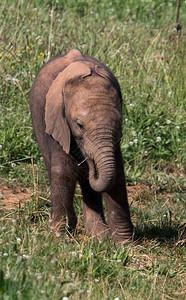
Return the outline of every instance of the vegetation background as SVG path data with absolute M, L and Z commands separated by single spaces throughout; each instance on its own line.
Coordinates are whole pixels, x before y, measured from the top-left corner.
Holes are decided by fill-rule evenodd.
M 186 1 L 181 1 L 179 21 L 183 28 L 175 28 L 177 5 L 177 1 L 169 0 L 125 0 L 67 0 L 31 0 L 25 1 L 1 0 L 0 11 L 0 173 L 1 186 L 13 187 L 18 186 L 29 187 L 33 190 L 31 203 L 20 202 L 16 209 L 5 210 L 4 193 L 0 192 L 0 299 L 121 299 L 185 299 L 185 225 L 185 191 L 184 180 L 186 139 L 185 132 L 185 112 L 186 100 L 184 80 L 186 76 L 185 59 L 185 49 Z M 124 158 L 128 189 L 136 192 L 130 197 L 130 207 L 133 222 L 136 228 L 137 241 L 128 246 L 115 245 L 109 240 L 99 243 L 87 238 L 84 233 L 82 218 L 81 195 L 77 186 L 75 205 L 79 220 L 76 237 L 67 236 L 57 237 L 50 233 L 49 213 L 50 215 L 48 181 L 40 152 L 34 138 L 29 111 L 29 94 L 30 88 L 39 69 L 51 56 L 65 53 L 74 47 L 86 54 L 95 57 L 107 65 L 117 77 L 121 86 L 124 101 L 123 110 L 123 136 L 121 145 Z

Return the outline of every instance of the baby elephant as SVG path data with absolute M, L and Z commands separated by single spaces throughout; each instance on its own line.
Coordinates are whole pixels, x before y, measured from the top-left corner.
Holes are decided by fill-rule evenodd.
M 52 212 L 51 210 L 53 228 L 57 230 L 63 229 L 67 222 L 69 231 L 75 229 L 77 220 L 73 205 L 73 198 L 77 180 L 82 190 L 83 200 L 83 211 L 84 223 L 87 235 L 95 236 L 99 239 L 108 234 L 117 242 L 125 242 L 131 239 L 133 231 L 133 227 L 131 222 L 127 197 L 122 157 L 120 149 L 120 140 L 122 132 L 122 98 L 120 88 L 117 80 L 107 67 L 94 58 L 83 56 L 79 50 L 72 50 L 64 56 L 60 56 L 52 59 L 41 68 L 32 87 L 30 97 L 30 103 L 33 126 L 38 143 L 43 155 L 50 180 L 51 188 Z M 107 208 L 107 224 L 105 221 L 102 203 L 102 193 L 106 202 Z

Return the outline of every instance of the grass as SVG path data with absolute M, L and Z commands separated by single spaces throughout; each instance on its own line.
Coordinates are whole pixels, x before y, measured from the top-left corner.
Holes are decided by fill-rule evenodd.
M 186 139 L 185 132 L 185 91 L 184 80 L 186 76 L 185 69 L 185 1 L 181 1 L 180 16 L 179 22 L 182 26 L 182 30 L 177 32 L 174 26 L 176 15 L 176 1 L 119 1 L 99 1 L 75 0 L 63 1 L 22 1 L 2 0 L 0 6 L 0 77 L 1 81 L 0 100 L 0 176 L 2 183 L 10 187 L 14 185 L 30 186 L 34 191 L 32 201 L 14 210 L 0 210 L 0 299 L 64 299 L 128 299 L 185 299 L 185 267 L 184 263 L 185 251 L 183 246 L 185 241 L 185 185 L 184 180 Z M 82 218 L 81 197 L 78 189 L 75 198 L 75 205 L 79 220 L 75 237 L 68 236 L 58 237 L 52 235 L 50 231 L 49 214 L 50 214 L 48 181 L 40 152 L 34 138 L 29 111 L 29 91 L 38 70 L 50 57 L 66 52 L 72 48 L 76 48 L 89 55 L 97 58 L 107 65 L 117 77 L 121 86 L 124 101 L 123 110 L 123 126 L 122 151 L 124 158 L 128 186 L 136 185 L 136 193 L 130 202 L 132 219 L 135 226 L 137 241 L 126 247 L 115 245 L 109 240 L 99 243 L 87 238 L 84 233 Z

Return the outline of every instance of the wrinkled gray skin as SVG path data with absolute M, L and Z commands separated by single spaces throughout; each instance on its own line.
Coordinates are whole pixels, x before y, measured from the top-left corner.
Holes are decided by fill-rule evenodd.
M 83 196 L 83 208 L 84 222 L 87 234 L 96 236 L 100 239 L 107 234 L 113 237 L 115 242 L 125 242 L 131 239 L 133 230 L 128 205 L 122 157 L 120 149 L 120 144 L 122 120 L 122 110 L 121 105 L 122 99 L 119 85 L 113 74 L 103 65 L 98 61 L 92 58 L 83 56 L 78 50 L 72 50 L 64 56 L 52 59 L 39 71 L 31 90 L 30 103 L 33 126 L 37 140 L 43 155 L 51 183 L 52 217 L 54 230 L 60 230 L 68 220 L 69 229 L 75 229 L 77 220 L 73 205 L 73 199 L 76 182 L 79 181 Z M 107 223 L 105 221 L 102 203 L 102 193 L 106 203 L 108 212 Z

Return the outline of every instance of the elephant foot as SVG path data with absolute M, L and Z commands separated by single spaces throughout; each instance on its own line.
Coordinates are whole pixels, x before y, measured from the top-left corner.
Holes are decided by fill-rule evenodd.
M 100 214 L 95 211 L 91 209 L 86 207 L 86 209 L 84 209 L 84 224 L 87 236 L 92 237 L 99 240 L 100 241 L 105 237 L 109 235 L 109 228 L 107 224 L 104 221 Z
M 109 227 L 104 223 L 100 221 L 102 220 L 96 220 L 98 221 L 90 222 L 85 223 L 86 236 L 91 237 L 100 241 L 104 238 L 108 236 L 109 236 Z
M 50 226 L 51 232 L 52 233 L 57 236 L 59 235 L 59 236 L 65 232 L 66 225 L 64 221 L 65 220 L 59 220 L 61 221 L 52 220 L 51 218 L 50 222 Z
M 130 243 L 134 240 L 134 234 L 133 227 L 134 226 L 130 225 L 128 227 L 124 229 L 122 227 L 122 231 L 120 228 L 115 229 L 115 231 L 112 230 L 111 234 L 110 234 L 115 243 L 125 244 L 126 245 Z
M 62 219 L 56 219 L 52 218 L 51 221 L 51 232 L 53 232 L 53 234 L 58 235 L 62 234 L 66 231 L 71 234 L 75 231 L 77 222 L 77 220 L 76 218 L 71 222 L 67 224 L 67 218 L 65 217 L 60 218 Z

